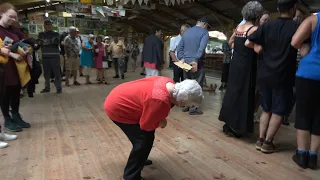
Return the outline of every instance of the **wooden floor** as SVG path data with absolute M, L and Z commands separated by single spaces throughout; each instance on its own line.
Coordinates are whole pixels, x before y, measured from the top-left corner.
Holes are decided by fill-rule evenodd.
M 109 91 L 123 80 L 111 80 L 112 85 L 94 85 L 64 88 L 61 95 L 54 94 L 54 87 L 51 94 L 41 94 L 37 93 L 33 99 L 27 97 L 22 99 L 21 112 L 24 119 L 32 123 L 32 127 L 18 134 L 18 140 L 10 142 L 10 147 L 0 150 L 0 180 L 75 180 L 87 179 L 98 180 L 122 180 L 122 174 L 131 146 L 126 137 L 118 127 L 113 124 L 103 111 L 103 102 Z M 263 154 L 255 150 L 254 143 L 257 137 L 248 138 L 240 140 L 225 136 L 221 131 L 223 123 L 219 122 L 218 117 L 223 94 L 219 91 L 214 93 L 205 92 L 204 115 L 200 116 L 190 116 L 175 107 L 168 118 L 168 128 L 157 130 L 155 144 L 150 156 L 154 164 L 143 169 L 143 176 L 149 180 L 213 180 L 217 179 L 226 180 L 265 180 L 269 179 L 290 180 L 299 180 L 320 179 L 320 171 L 304 170 L 297 167 L 291 159 L 295 149 L 295 132 L 292 126 L 282 127 L 276 138 L 276 143 L 280 145 L 280 152 L 269 155 Z M 141 78 L 138 72 L 134 73 L 129 72 L 126 81 Z M 218 83 L 218 79 L 207 79 L 208 83 Z M 43 86 L 43 80 L 37 88 L 38 93 Z M 168 70 L 165 75 L 172 74 Z M 113 74 L 111 70 L 109 74 Z M 85 81 L 81 78 L 81 82 Z

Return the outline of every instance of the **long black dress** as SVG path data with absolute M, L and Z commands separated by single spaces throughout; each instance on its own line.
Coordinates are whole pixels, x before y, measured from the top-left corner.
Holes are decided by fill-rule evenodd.
M 219 117 L 219 121 L 220 120 L 225 122 L 224 131 L 226 126 L 238 135 L 244 135 L 248 133 L 253 133 L 254 121 L 255 95 L 256 73 L 257 63 L 256 54 L 253 49 L 245 47 L 245 42 L 247 39 L 247 33 L 252 27 L 246 32 L 236 32 L 234 44 L 234 51 L 233 58 L 230 64 L 229 74 L 228 85 L 223 101 L 222 106 Z

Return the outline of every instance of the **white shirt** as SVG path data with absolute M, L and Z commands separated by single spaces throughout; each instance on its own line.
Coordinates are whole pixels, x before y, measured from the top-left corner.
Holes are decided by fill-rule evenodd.
M 180 42 L 182 37 L 180 36 L 182 35 L 179 35 L 171 39 L 170 44 L 170 51 L 174 51 L 177 58 L 177 46 L 178 46 Z

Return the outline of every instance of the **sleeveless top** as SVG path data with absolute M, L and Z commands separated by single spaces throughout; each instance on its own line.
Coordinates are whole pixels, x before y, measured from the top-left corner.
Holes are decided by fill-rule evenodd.
M 296 76 L 308 79 L 316 80 L 320 81 L 320 33 L 320 14 L 318 13 L 317 15 L 318 21 L 316 26 L 312 33 L 311 38 L 311 48 L 309 54 L 307 55 L 300 61 Z

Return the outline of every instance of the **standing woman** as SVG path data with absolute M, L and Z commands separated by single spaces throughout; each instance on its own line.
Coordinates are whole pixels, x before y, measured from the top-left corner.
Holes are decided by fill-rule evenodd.
M 96 68 L 98 75 L 98 83 L 101 84 L 103 83 L 103 79 L 107 77 L 104 77 L 104 71 L 105 69 L 103 67 L 103 61 L 105 57 L 105 47 L 103 43 L 102 42 L 102 37 L 100 36 L 99 35 L 96 39 L 97 44 L 95 46 L 95 54 L 94 67 Z
M 92 82 L 90 80 L 91 69 L 93 66 L 93 49 L 94 35 L 90 34 L 88 40 L 84 41 L 82 44 L 82 49 L 80 57 L 80 65 L 83 67 L 84 73 L 86 80 L 86 84 L 92 84 Z
M 29 128 L 30 124 L 23 121 L 19 113 L 20 99 L 20 92 L 21 88 L 20 81 L 16 65 L 15 66 L 15 61 L 20 61 L 24 58 L 20 55 L 15 53 L 9 52 L 9 59 L 7 64 L 5 64 L 4 71 L 4 82 L 5 80 L 4 89 L 4 94 L 3 98 L 1 102 L 1 107 L 2 113 L 5 119 L 5 128 L 11 131 L 15 132 L 22 131 L 22 128 Z M 17 22 L 17 14 L 15 10 L 14 6 L 8 3 L 0 4 L 0 38 L 4 40 L 4 44 L 8 43 L 10 44 L 14 44 L 23 38 L 23 36 L 19 29 L 12 25 Z M 9 107 L 11 107 L 11 116 L 9 111 Z
M 136 72 L 135 71 L 137 67 L 137 58 L 140 53 L 140 51 L 137 41 L 134 41 L 131 54 L 132 58 L 132 72 Z
M 319 40 L 320 36 L 320 14 L 318 13 L 307 18 L 299 27 L 292 39 L 291 44 L 294 48 L 299 49 L 302 56 L 304 56 L 300 62 L 296 74 L 296 118 L 295 127 L 297 130 L 297 143 L 298 147 L 296 153 L 293 157 L 293 159 L 300 167 L 304 168 L 317 169 L 317 155 L 320 149 L 320 107 L 319 103 L 320 99 L 320 44 Z M 311 48 L 309 53 L 308 51 L 308 47 L 302 44 L 311 39 Z
M 234 33 L 228 42 L 234 49 L 233 58 L 230 64 L 228 83 L 228 87 L 224 97 L 219 117 L 219 120 L 226 122 L 223 128 L 224 133 L 233 135 L 236 137 L 249 133 L 253 133 L 253 117 L 255 104 L 254 99 L 255 95 L 256 73 L 257 64 L 256 59 L 256 52 L 252 49 L 244 46 L 248 36 L 255 32 L 261 16 L 263 12 L 263 7 L 258 1 L 250 1 L 242 8 L 242 15 L 246 21 L 246 23 L 237 27 Z

